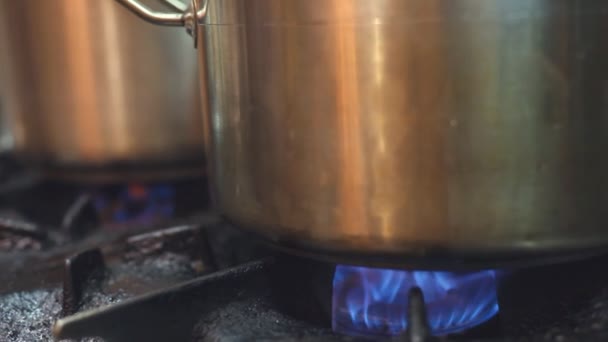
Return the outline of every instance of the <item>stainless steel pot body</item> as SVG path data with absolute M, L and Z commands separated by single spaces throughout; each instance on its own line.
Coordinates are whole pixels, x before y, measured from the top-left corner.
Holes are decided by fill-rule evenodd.
M 125 177 L 146 178 L 179 176 L 192 173 L 201 174 L 204 153 L 203 140 L 203 123 L 198 97 L 196 57 L 188 37 L 177 29 L 162 29 L 134 19 L 113 1 L 67 0 L 39 1 L 35 0 L 0 0 L 0 24 L 5 26 L 2 50 L 6 72 L 5 99 L 10 130 L 14 133 L 16 152 L 27 161 L 53 175 L 90 180 L 121 180 Z M 150 4 L 161 8 L 158 0 L 150 0 Z
M 286 248 L 345 262 L 432 267 L 466 264 L 494 264 L 504 261 L 569 255 L 608 246 L 606 208 L 608 201 L 608 41 L 608 2 L 601 0 L 211 0 L 199 6 L 199 56 L 208 124 L 209 152 L 216 205 L 226 218 Z M 139 11 L 149 21 L 179 21 L 174 17 L 162 18 Z M 187 25 L 193 14 L 181 18 Z

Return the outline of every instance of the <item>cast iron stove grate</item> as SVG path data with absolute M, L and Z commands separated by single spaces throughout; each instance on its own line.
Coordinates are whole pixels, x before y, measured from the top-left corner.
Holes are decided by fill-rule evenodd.
M 54 327 L 61 337 L 79 338 L 87 336 L 100 336 L 112 341 L 145 340 L 247 341 L 254 340 L 343 341 L 370 340 L 366 338 L 348 337 L 331 332 L 323 292 L 309 282 L 328 283 L 325 279 L 331 274 L 325 265 L 284 255 L 274 255 L 210 273 L 179 284 L 104 307 L 78 313 L 63 319 Z M 426 320 L 423 295 L 415 289 L 410 292 L 410 304 L 408 310 L 409 329 L 401 336 L 394 336 L 390 340 L 419 341 L 595 341 L 608 339 L 608 276 L 601 271 L 608 261 L 604 256 L 596 259 L 564 265 L 547 266 L 536 270 L 531 269 L 518 272 L 506 277 L 499 292 L 502 308 L 500 315 L 485 325 L 462 334 L 439 338 L 430 336 Z M 310 280 L 311 270 L 322 270 Z M 228 229 L 217 224 L 213 229 Z
M 312 283 L 323 284 L 330 275 L 327 265 L 289 256 L 275 254 L 261 246 L 254 248 L 249 240 L 218 221 L 210 219 L 198 225 L 175 227 L 128 237 L 121 244 L 113 243 L 111 252 L 121 254 L 118 258 L 104 248 L 88 250 L 73 256 L 65 264 L 65 276 L 63 286 L 47 289 L 57 304 L 48 305 L 49 297 L 42 301 L 42 308 L 51 306 L 54 316 L 42 325 L 50 331 L 56 319 L 55 333 L 62 338 L 100 337 L 109 341 L 157 340 L 230 341 L 268 340 L 303 341 L 355 341 L 368 339 L 335 334 L 330 329 L 322 286 L 315 289 Z M 409 312 L 410 329 L 403 335 L 390 340 L 421 341 L 596 341 L 608 339 L 608 275 L 603 270 L 608 258 L 599 257 L 589 260 L 519 271 L 505 277 L 499 290 L 501 309 L 499 316 L 485 325 L 459 335 L 437 338 L 429 335 L 424 312 L 423 297 L 415 290 L 411 292 Z M 251 249 L 239 256 L 226 252 L 231 246 Z M 40 297 L 37 289 L 30 298 L 22 293 L 20 298 L 35 302 Z M 10 294 L 0 297 L 0 305 L 5 307 L 7 298 L 17 299 Z M 9 341 L 23 341 L 17 332 Z M 310 277 L 311 270 L 320 270 L 315 277 Z M 234 234 L 233 238 L 226 239 L 225 234 Z M 225 259 L 217 261 L 221 251 Z M 245 260 L 266 255 L 253 261 Z M 27 311 L 23 318 L 31 317 Z

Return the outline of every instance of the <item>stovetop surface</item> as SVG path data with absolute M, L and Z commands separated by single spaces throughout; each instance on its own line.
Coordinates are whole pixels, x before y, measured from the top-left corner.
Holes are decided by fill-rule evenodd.
M 334 266 L 280 253 L 229 226 L 209 211 L 204 180 L 190 180 L 168 185 L 149 184 L 103 187 L 87 187 L 42 181 L 33 175 L 17 172 L 11 161 L 2 156 L 0 160 L 0 318 L 0 341 L 50 341 L 55 335 L 62 339 L 92 341 L 164 341 L 168 340 L 217 341 L 283 340 L 288 341 L 352 341 L 376 339 L 381 337 L 345 336 L 331 331 L 331 281 Z M 608 341 L 608 255 L 568 263 L 501 272 L 498 293 L 501 313 L 487 323 L 464 333 L 437 338 L 429 336 L 424 326 L 412 326 L 404 335 L 389 338 L 393 340 L 445 341 Z

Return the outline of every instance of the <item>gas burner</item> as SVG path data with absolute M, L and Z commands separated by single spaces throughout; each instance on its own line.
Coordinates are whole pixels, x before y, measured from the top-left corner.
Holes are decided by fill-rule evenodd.
M 155 184 L 149 184 L 134 183 L 123 186 L 94 190 L 94 206 L 102 222 L 108 227 L 117 228 L 126 227 L 134 225 L 145 225 L 169 219 L 174 216 L 175 208 L 175 196 L 176 190 L 174 186 L 165 183 Z
M 428 322 L 434 335 L 445 335 L 470 329 L 488 320 L 498 313 L 497 286 L 495 271 L 485 271 L 462 273 L 426 271 L 409 271 L 338 265 L 336 269 L 333 284 L 332 322 L 335 331 L 347 334 L 375 336 L 382 335 L 399 335 L 405 333 L 410 321 L 407 314 L 412 289 L 418 289 L 424 296 Z
M 32 226 L 34 230 L 47 234 L 63 235 L 63 242 L 84 238 L 98 230 L 116 230 L 150 229 L 177 224 L 200 214 L 208 205 L 208 199 L 205 178 L 162 183 L 136 183 L 94 186 L 81 186 L 69 183 L 33 180 L 20 188 L 11 187 L 10 191 L 4 192 L 0 191 L 0 227 L 6 223 L 13 230 L 13 226 Z M 3 211 L 5 207 L 11 210 L 8 214 Z M 0 182 L 0 190 L 4 187 Z

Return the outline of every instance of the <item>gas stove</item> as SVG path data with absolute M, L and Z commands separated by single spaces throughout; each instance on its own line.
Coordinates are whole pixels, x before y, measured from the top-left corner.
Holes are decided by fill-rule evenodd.
M 0 341 L 47 341 L 57 339 L 93 341 L 240 341 L 263 340 L 296 341 L 350 341 L 383 339 L 413 341 L 608 341 L 608 256 L 515 270 L 484 270 L 462 273 L 370 269 L 353 265 L 334 265 L 281 253 L 225 223 L 209 210 L 205 179 L 194 179 L 168 183 L 138 183 L 96 187 L 46 181 L 23 170 L 7 156 L 0 157 L 0 270 Z

